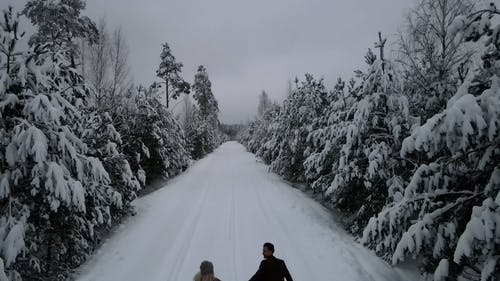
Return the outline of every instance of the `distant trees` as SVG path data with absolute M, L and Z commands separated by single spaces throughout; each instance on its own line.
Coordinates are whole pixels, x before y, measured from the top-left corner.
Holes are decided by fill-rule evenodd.
M 259 101 L 258 108 L 257 113 L 258 111 L 258 116 L 261 117 L 271 108 L 271 104 L 272 105 L 267 93 L 263 90 L 260 96 L 259 97 Z
M 213 151 L 222 142 L 222 137 L 219 126 L 218 114 L 219 110 L 217 101 L 214 96 L 211 89 L 211 83 L 209 79 L 207 70 L 204 66 L 200 65 L 197 70 L 192 88 L 194 92 L 193 97 L 197 102 L 198 107 L 194 111 L 193 126 L 190 126 L 189 137 L 192 159 L 198 159 Z

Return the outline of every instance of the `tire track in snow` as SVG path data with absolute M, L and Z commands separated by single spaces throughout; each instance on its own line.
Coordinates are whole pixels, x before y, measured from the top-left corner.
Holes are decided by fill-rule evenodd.
M 155 280 L 162 281 L 166 280 L 173 281 L 177 281 L 183 265 L 193 243 L 192 242 L 199 227 L 199 223 L 201 215 L 207 200 L 208 192 L 208 182 L 206 181 L 198 190 L 202 192 L 200 199 L 194 203 L 195 208 L 190 215 L 184 222 L 180 228 L 181 229 L 174 240 L 170 243 L 174 247 L 165 253 L 164 268 L 169 268 L 169 265 L 172 265 L 168 274 L 163 273 L 163 270 L 160 270 L 158 275 Z M 175 209 L 189 210 L 193 210 L 190 206 L 183 202 L 178 200 L 178 206 L 181 207 Z M 211 167 L 214 160 L 210 158 L 206 166 Z M 192 193 L 185 189 L 185 193 L 188 197 Z M 195 184 L 192 177 L 189 182 Z M 176 213 L 172 216 L 179 216 L 179 213 Z M 168 223 L 171 220 L 164 220 Z M 166 279 L 164 275 L 167 275 Z
M 239 273 L 237 262 L 238 254 L 240 250 L 239 249 L 239 234 L 237 228 L 236 222 L 237 214 L 235 190 L 236 187 L 233 185 L 231 185 L 231 198 L 230 221 L 230 237 L 231 237 L 233 241 L 232 264 L 234 269 L 233 280 L 239 280 L 238 271 Z
M 193 244 L 192 242 L 199 227 L 199 223 L 203 208 L 206 202 L 207 194 L 207 186 L 204 186 L 203 191 L 203 196 L 196 205 L 198 206 L 196 210 L 192 216 L 188 219 L 181 231 L 179 237 L 172 243 L 175 245 L 179 245 L 176 249 L 170 252 L 169 255 L 174 258 L 172 269 L 166 280 L 174 281 L 178 281 L 178 277 L 183 265 L 186 258 Z M 165 280 L 163 277 L 162 277 L 157 280 Z M 177 255 L 172 255 L 174 251 Z
M 364 269 L 364 266 L 355 258 L 355 254 L 347 250 L 347 247 L 340 247 L 340 253 L 344 259 L 348 260 L 347 264 L 355 266 L 349 266 L 349 270 L 353 270 L 359 273 L 360 276 L 363 276 L 363 281 L 374 281 L 376 280 L 372 273 Z M 274 189 L 276 195 L 282 193 L 278 184 L 275 184 L 268 187 Z M 283 229 L 287 229 L 287 226 L 283 222 L 278 220 L 278 222 Z M 348 239 L 348 241 L 342 241 L 342 242 L 350 244 L 356 243 Z M 280 211 L 275 209 L 272 204 L 267 204 L 273 208 L 274 208 L 274 213 L 278 213 Z M 295 194 L 297 193 L 293 191 L 293 195 L 295 198 L 299 197 L 299 194 Z M 297 244 L 295 239 L 292 235 L 293 245 Z M 335 235 L 335 232 L 332 231 L 332 235 Z M 306 268 L 310 269 L 310 265 Z
M 186 177 L 185 173 L 169 181 L 168 185 L 161 189 L 138 199 L 144 202 L 137 215 L 129 218 L 131 220 L 123 226 L 123 230 L 114 236 L 107 239 L 103 245 L 98 251 L 102 253 L 99 263 L 105 266 L 97 266 L 94 273 L 87 274 L 80 277 L 81 281 L 103 280 L 94 276 L 100 276 L 99 271 L 105 272 L 106 267 L 124 263 L 137 257 L 157 257 L 149 262 L 143 264 L 140 270 L 145 271 L 152 271 L 161 266 L 162 262 L 177 245 L 170 243 L 160 243 L 166 238 L 174 241 L 178 241 L 182 239 L 182 235 L 177 232 L 170 230 L 178 224 L 179 214 L 171 210 L 179 210 L 184 206 L 186 201 L 192 200 L 193 194 L 201 198 L 200 188 L 193 185 L 196 179 L 192 177 Z M 138 271 L 128 267 L 116 271 L 112 280 L 137 280 L 140 275 Z M 133 241 L 138 232 L 143 233 L 142 237 L 143 241 L 150 241 L 156 243 L 154 247 L 139 241 Z M 200 167 L 190 167 L 187 172 L 199 173 Z M 141 231 L 152 226 L 153 221 L 155 225 L 159 225 L 162 227 L 154 227 L 149 231 L 145 232 Z M 88 267 L 92 264 L 96 264 L 97 259 L 92 259 L 84 266 Z M 167 209 L 163 204 L 169 204 Z M 127 245 L 127 247 L 120 247 L 120 245 Z M 186 188 L 191 186 L 195 188 Z M 171 199 L 175 197 L 175 201 Z M 149 280 L 156 280 L 152 278 Z
M 125 227 L 93 259 L 92 263 L 83 270 L 81 281 L 172 281 L 191 280 L 201 259 L 207 258 L 214 262 L 216 273 L 220 273 L 223 280 L 245 281 L 254 272 L 257 252 L 263 241 L 269 238 L 277 241 L 297 280 L 378 280 L 418 280 L 412 276 L 404 275 L 389 267 L 371 253 L 353 241 L 350 235 L 330 219 L 330 213 L 305 195 L 289 186 L 275 175 L 265 171 L 265 165 L 256 163 L 254 156 L 246 152 L 240 144 L 232 142 L 223 145 L 213 153 L 196 163 L 182 175 L 170 181 L 164 188 L 137 200 L 140 212 L 131 223 Z M 119 257 L 112 254 L 119 253 Z
M 277 228 L 284 237 L 288 237 L 290 243 L 286 243 L 293 249 L 293 251 L 304 257 L 306 256 L 302 250 L 296 245 L 298 245 L 293 237 L 293 234 L 290 235 L 291 232 L 287 231 L 287 229 L 281 220 L 275 216 L 271 216 L 268 214 L 277 214 L 277 212 L 269 210 L 271 209 L 267 206 L 273 206 L 272 202 L 265 202 L 261 193 L 262 187 L 264 186 L 267 188 L 269 188 L 264 180 L 259 180 L 257 187 L 253 189 L 258 198 L 258 202 L 267 217 L 271 223 L 273 222 L 280 227 Z M 308 273 L 308 276 L 314 276 L 313 280 L 320 280 L 321 277 L 316 276 L 315 272 L 310 268 L 312 268 L 307 259 L 305 259 L 304 262 L 306 265 L 305 267 Z

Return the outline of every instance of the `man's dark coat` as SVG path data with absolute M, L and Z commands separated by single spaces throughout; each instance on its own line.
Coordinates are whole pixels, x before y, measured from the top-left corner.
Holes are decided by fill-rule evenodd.
M 285 277 L 287 281 L 293 281 L 293 280 L 286 266 L 284 261 L 273 256 L 262 261 L 257 272 L 254 275 L 249 281 L 283 281 Z

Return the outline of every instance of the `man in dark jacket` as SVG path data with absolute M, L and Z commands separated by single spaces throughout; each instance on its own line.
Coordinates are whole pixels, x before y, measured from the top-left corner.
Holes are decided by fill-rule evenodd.
M 258 270 L 254 275 L 249 281 L 283 281 L 285 277 L 286 281 L 293 281 L 284 261 L 273 256 L 274 250 L 274 245 L 268 242 L 263 245 L 263 253 L 264 259 L 261 263 Z

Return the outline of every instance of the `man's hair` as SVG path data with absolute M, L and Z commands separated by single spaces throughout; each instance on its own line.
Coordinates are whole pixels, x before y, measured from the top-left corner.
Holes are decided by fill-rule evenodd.
M 272 243 L 268 242 L 265 242 L 263 246 L 267 248 L 272 252 L 274 253 L 274 245 Z
M 214 275 L 214 269 L 213 264 L 209 261 L 203 261 L 200 266 L 200 272 L 202 276 L 204 276 L 210 274 Z

